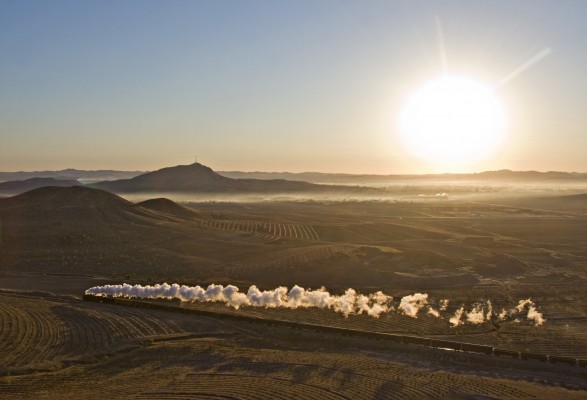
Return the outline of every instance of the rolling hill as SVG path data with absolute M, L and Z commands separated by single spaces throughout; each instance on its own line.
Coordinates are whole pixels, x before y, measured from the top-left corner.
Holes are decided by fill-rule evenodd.
M 289 181 L 281 179 L 266 180 L 254 179 L 236 179 L 225 177 L 215 172 L 210 168 L 198 163 L 188 165 L 183 165 L 165 168 L 140 175 L 131 179 L 126 179 L 97 183 L 88 186 L 120 194 L 133 193 L 279 193 L 308 192 L 318 190 L 329 190 L 333 188 L 299 181 Z
M 148 225 L 155 225 L 161 217 L 148 210 L 106 191 L 79 186 L 72 187 L 44 187 L 36 189 L 11 197 L 0 199 L 0 213 L 2 220 L 3 237 L 6 241 L 22 232 L 23 236 L 56 237 L 60 235 L 79 234 L 103 234 L 108 235 L 131 226 Z
M 26 192 L 38 188 L 51 186 L 62 187 L 81 186 L 81 183 L 76 180 L 66 179 L 42 178 L 31 178 L 20 181 L 9 181 L 0 183 L 0 194 L 7 195 L 14 195 Z
M 16 196 L 0 199 L 0 272 L 17 270 L 39 273 L 52 273 L 82 275 L 107 274 L 153 274 L 171 267 L 176 271 L 190 271 L 193 266 L 205 267 L 211 263 L 178 248 L 180 244 L 190 243 L 199 234 L 198 230 L 178 221 L 177 214 L 179 210 L 186 214 L 190 211 L 169 201 L 164 203 L 168 211 L 161 209 L 161 200 L 142 205 L 135 204 L 106 191 L 79 186 L 75 187 L 46 187 L 33 190 Z

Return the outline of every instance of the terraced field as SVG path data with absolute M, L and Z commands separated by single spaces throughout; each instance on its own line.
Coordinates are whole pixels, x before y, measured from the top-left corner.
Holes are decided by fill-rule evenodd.
M 356 246 L 348 245 L 328 244 L 322 245 L 315 245 L 269 251 L 265 254 L 246 260 L 243 266 L 235 269 L 235 272 L 255 271 L 259 271 L 259 266 L 266 267 L 292 266 L 304 264 L 309 264 L 334 257 L 340 255 L 349 255 L 356 251 Z
M 243 356 L 227 361 L 205 372 L 184 375 L 181 381 L 175 381 L 166 388 L 140 394 L 140 399 L 166 398 L 177 398 L 178 393 L 182 396 L 207 395 L 211 397 L 215 394 L 228 397 L 251 398 L 268 398 L 288 399 L 294 396 L 304 399 L 326 398 L 331 399 L 425 399 L 446 398 L 457 393 L 473 393 L 494 398 L 515 399 L 532 397 L 531 393 L 510 385 L 481 378 L 473 379 L 467 376 L 460 376 L 442 372 L 432 372 L 422 369 L 410 369 L 409 373 L 400 365 L 369 357 L 354 357 L 346 355 L 335 355 L 319 356 L 315 354 L 293 351 L 283 353 L 264 349 L 260 355 L 254 358 Z M 434 382 L 434 388 L 430 387 L 430 382 Z
M 587 372 L 584 368 L 537 364 L 527 361 L 452 353 L 427 348 L 307 331 L 156 310 L 86 302 L 71 298 L 4 291 L 0 295 L 0 334 L 2 349 L 0 362 L 4 367 L 0 376 L 1 399 L 39 398 L 56 399 L 102 398 L 121 399 L 216 399 L 220 398 L 263 399 L 270 397 L 278 399 L 403 399 L 468 398 L 483 396 L 498 399 L 558 398 L 581 399 L 587 392 Z M 307 310 L 294 310 L 306 321 L 324 318 L 325 314 Z M 385 329 L 389 321 L 371 319 L 375 330 Z M 338 324 L 366 324 L 358 318 L 339 319 Z M 409 320 L 402 319 L 396 323 L 401 325 Z
M 225 231 L 231 231 L 244 232 L 258 235 L 269 239 L 282 238 L 280 237 L 304 240 L 320 241 L 320 239 L 316 231 L 312 225 L 301 224 L 283 223 L 247 220 L 219 220 L 212 219 L 208 220 L 201 220 L 200 223 L 203 227 Z
M 101 354 L 131 348 L 138 345 L 141 339 L 149 337 L 163 337 L 181 332 L 180 328 L 173 323 L 160 320 L 141 309 L 110 310 L 79 302 L 69 302 L 50 297 L 38 298 L 1 292 L 0 300 L 0 372 L 9 373 L 21 373 L 25 371 L 47 371 L 59 369 L 65 365 L 82 361 Z
M 58 346 L 62 341 L 68 330 L 65 323 L 52 315 L 49 304 L 24 298 L 17 298 L 2 296 L 0 300 L 0 325 L 2 329 L 0 333 L 0 350 L 2 365 L 17 368 L 35 367 L 46 368 L 54 367 L 51 362 L 57 355 Z

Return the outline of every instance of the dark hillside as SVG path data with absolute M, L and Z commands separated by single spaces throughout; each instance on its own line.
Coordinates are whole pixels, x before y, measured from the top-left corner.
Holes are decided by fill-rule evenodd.
M 101 182 L 89 186 L 117 193 L 275 193 L 311 191 L 320 188 L 330 188 L 327 186 L 323 187 L 305 182 L 298 182 L 282 180 L 233 179 L 222 176 L 215 172 L 209 167 L 197 163 L 195 164 L 178 166 L 166 168 L 143 174 L 131 179 L 126 179 L 107 182 Z
M 79 186 L 74 187 L 45 187 L 29 191 L 19 195 L 0 200 L 0 207 L 5 225 L 13 223 L 20 226 L 24 223 L 31 223 L 38 226 L 51 225 L 57 223 L 61 226 L 73 226 L 98 224 L 98 226 L 112 222 L 139 222 L 151 217 L 147 211 L 134 204 L 111 193 L 105 191 Z
M 0 272 L 13 270 L 26 271 L 33 273 L 52 273 L 82 275 L 109 274 L 141 275 L 146 276 L 172 268 L 177 272 L 191 271 L 194 266 L 205 267 L 211 265 L 207 260 L 201 259 L 191 251 L 178 251 L 179 243 L 191 243 L 199 234 L 197 228 L 177 223 L 166 214 L 130 202 L 106 191 L 84 187 L 45 187 L 7 198 L 0 198 Z M 183 210 L 182 206 L 165 202 L 166 209 Z M 154 204 L 162 204 L 156 200 Z
M 32 178 L 21 181 L 16 181 L 0 182 L 0 194 L 8 194 L 13 195 L 39 188 L 52 186 L 57 187 L 63 187 L 82 186 L 77 180 L 46 178 Z

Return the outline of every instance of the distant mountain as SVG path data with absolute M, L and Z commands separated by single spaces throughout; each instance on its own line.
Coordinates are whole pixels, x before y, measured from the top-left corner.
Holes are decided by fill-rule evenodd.
M 552 171 L 545 172 L 533 171 L 523 171 L 501 170 L 496 171 L 487 171 L 471 175 L 484 179 L 510 180 L 525 181 L 554 181 L 558 180 L 571 181 L 587 181 L 587 173 Z
M 210 168 L 198 163 L 188 165 L 183 165 L 161 169 L 156 171 L 143 174 L 133 178 L 93 184 L 89 186 L 117 193 L 249 193 L 284 193 L 312 191 L 322 187 L 318 185 L 297 181 L 289 181 L 281 179 L 266 180 L 252 179 L 234 179 L 223 176 L 215 172 Z
M 284 192 L 312 190 L 317 188 L 295 186 L 290 182 L 302 182 L 318 184 L 343 185 L 382 186 L 398 183 L 425 182 L 480 182 L 534 182 L 559 183 L 587 182 L 587 173 L 550 171 L 546 172 L 501 170 L 466 174 L 389 174 L 385 175 L 307 172 L 298 173 L 284 172 L 272 172 L 212 171 L 217 177 L 204 177 L 202 173 L 197 179 L 202 181 L 201 188 L 194 184 L 179 183 L 166 185 L 180 187 L 170 192 L 232 192 L 274 192 L 275 190 L 261 183 L 249 180 L 274 181 L 274 185 Z M 76 180 L 80 183 L 105 188 L 104 182 L 125 180 L 134 182 L 126 184 L 119 183 L 114 185 L 117 189 L 106 189 L 122 193 L 121 188 L 135 192 L 144 191 L 133 188 L 141 186 L 151 186 L 146 182 L 152 179 L 158 186 L 166 186 L 162 183 L 157 183 L 157 177 L 150 174 L 161 176 L 168 173 L 172 175 L 185 173 L 172 168 L 190 167 L 189 165 L 167 168 L 149 173 L 137 171 L 97 170 L 93 171 L 73 169 L 67 169 L 58 171 L 0 172 L 0 183 L 7 181 L 20 181 L 35 178 L 52 178 L 58 180 Z M 222 178 L 238 179 L 241 183 L 222 181 Z M 132 179 L 142 175 L 148 175 L 136 181 Z M 206 167 L 199 164 L 192 164 L 191 167 L 196 166 Z M 192 171 L 185 175 L 194 176 Z
M 360 185 L 380 185 L 409 182 L 446 182 L 450 181 L 477 182 L 510 182 L 514 181 L 523 182 L 551 182 L 555 181 L 568 182 L 587 182 L 587 173 L 566 172 L 548 171 L 550 172 L 527 171 L 497 170 L 466 174 L 401 174 L 395 175 L 355 174 L 308 172 L 297 173 L 283 172 L 264 172 L 218 171 L 220 175 L 236 179 L 261 179 L 265 180 L 276 179 L 284 179 L 294 181 L 302 181 L 321 184 Z
M 332 173 L 308 172 L 297 173 L 283 172 L 265 172 L 257 171 L 253 172 L 231 171 L 218 171 L 219 175 L 235 179 L 252 179 L 271 180 L 280 179 L 294 181 L 301 181 L 319 184 L 358 184 L 361 182 L 389 181 L 390 180 L 400 175 L 380 175 L 358 174 Z
M 51 178 L 63 180 L 78 180 L 83 183 L 119 179 L 127 179 L 144 173 L 144 171 L 127 171 L 105 170 L 91 170 L 65 169 L 64 170 L 54 171 L 32 171 L 4 172 L 0 172 L 0 182 L 9 181 L 30 179 L 33 178 Z
M 38 188 L 51 186 L 62 187 L 81 186 L 81 183 L 76 180 L 66 180 L 50 178 L 33 178 L 21 181 L 16 181 L 0 182 L 0 194 L 7 195 L 15 195 Z
M 556 199 L 564 201 L 577 202 L 587 204 L 587 193 L 580 193 L 582 194 L 569 195 L 565 196 L 561 196 Z

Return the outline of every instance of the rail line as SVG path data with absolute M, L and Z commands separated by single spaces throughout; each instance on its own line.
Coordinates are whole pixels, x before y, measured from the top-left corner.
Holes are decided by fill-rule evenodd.
M 397 343 L 418 345 L 433 348 L 494 356 L 503 356 L 517 359 L 532 360 L 581 367 L 587 367 L 587 360 L 529 352 L 501 349 L 485 345 L 414 336 L 380 332 L 375 332 L 307 323 L 260 318 L 252 316 L 224 313 L 181 307 L 178 300 L 151 301 L 147 301 L 124 298 L 83 294 L 83 300 L 95 302 L 154 309 L 206 316 L 215 318 L 235 320 L 258 323 L 274 326 L 287 327 L 300 330 L 302 329 L 325 333 L 387 341 Z

